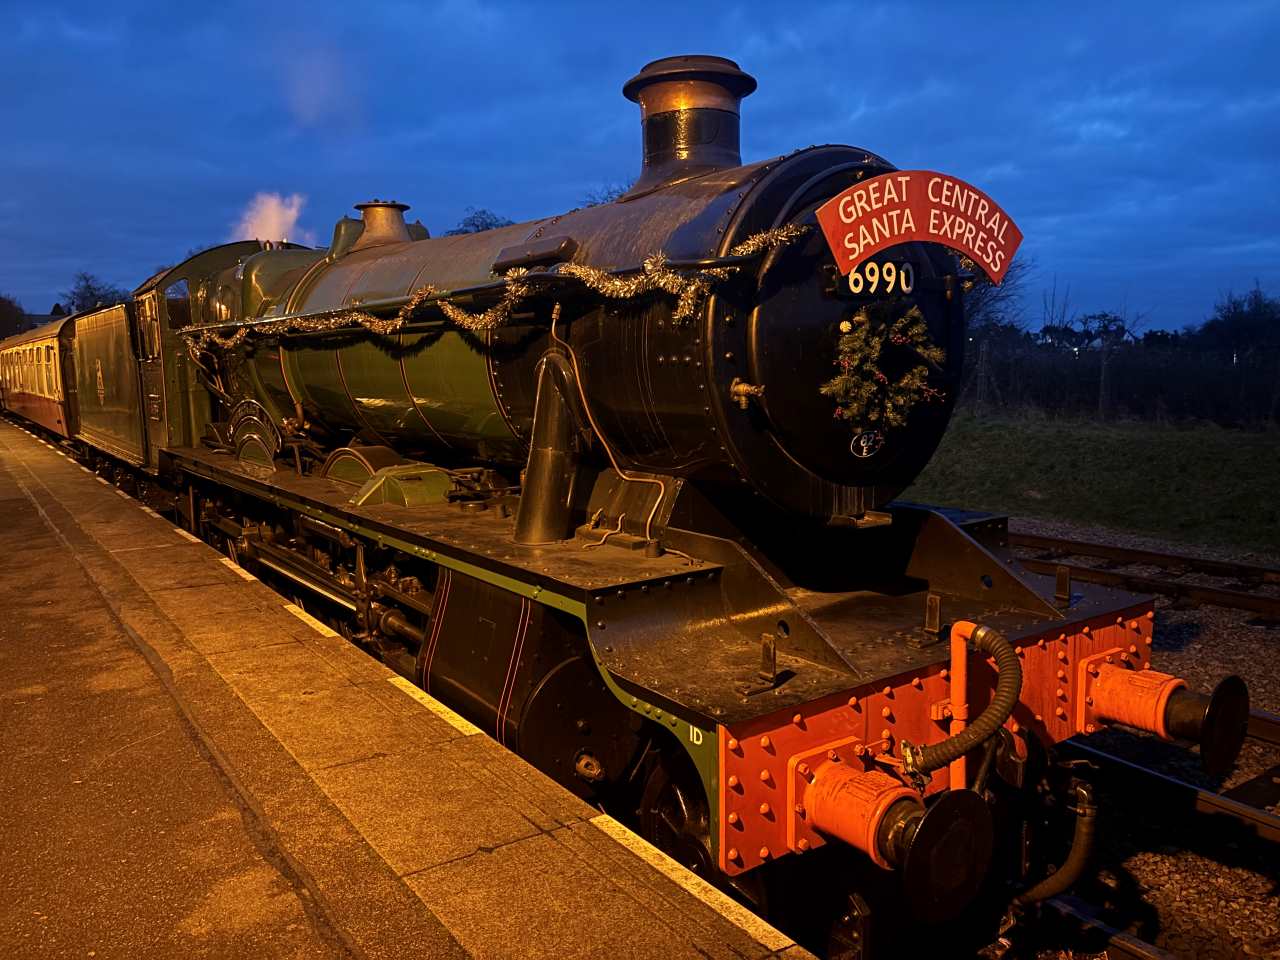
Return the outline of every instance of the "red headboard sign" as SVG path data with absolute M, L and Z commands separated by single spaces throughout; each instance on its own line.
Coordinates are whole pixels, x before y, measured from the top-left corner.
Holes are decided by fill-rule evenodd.
M 1001 282 L 1022 239 L 1022 233 L 1007 215 L 986 193 L 956 178 L 931 171 L 894 171 L 855 184 L 817 208 L 817 218 L 843 275 L 874 254 L 892 246 L 910 241 L 937 242 L 966 255 L 997 284 Z

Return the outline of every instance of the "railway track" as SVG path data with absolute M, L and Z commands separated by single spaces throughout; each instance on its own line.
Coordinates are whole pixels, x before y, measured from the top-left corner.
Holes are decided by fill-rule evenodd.
M 1104 774 L 1108 787 L 1121 789 L 1126 796 L 1146 798 L 1142 809 L 1157 809 L 1172 822 L 1182 821 L 1190 828 L 1191 818 L 1208 817 L 1237 826 L 1245 835 L 1265 845 L 1280 844 L 1280 763 L 1221 793 L 1115 755 L 1080 739 L 1065 741 L 1059 748 L 1074 758 L 1091 762 Z M 1176 954 L 1109 925 L 1102 917 L 1107 912 L 1068 893 L 1046 901 L 1041 920 L 1053 919 L 1046 933 L 1058 939 L 1048 941 L 1057 952 L 1041 950 L 1035 956 L 1107 957 L 1116 960 L 1167 960 L 1188 955 L 1184 948 L 1199 941 L 1186 939 L 1186 930 L 1173 938 L 1182 945 Z M 1255 710 L 1249 719 L 1248 739 L 1280 746 L 1280 716 Z
M 1058 923 L 1064 930 L 1072 947 L 1072 955 L 1085 951 L 1102 954 L 1109 960 L 1175 960 L 1174 954 L 1125 932 L 1116 929 L 1103 921 L 1091 907 L 1073 896 L 1064 895 L 1049 899 L 1044 906 L 1056 914 Z
M 1221 792 L 1206 789 L 1164 772 L 1153 770 L 1095 747 L 1081 739 L 1064 742 L 1063 747 L 1083 759 L 1089 760 L 1107 772 L 1108 778 L 1131 784 L 1136 790 L 1159 794 L 1168 811 L 1226 817 L 1234 820 L 1260 840 L 1280 844 L 1280 764 L 1274 765 L 1247 781 Z M 1280 717 L 1261 711 L 1252 711 L 1247 738 L 1280 746 Z
M 1024 553 L 1018 561 L 1033 573 L 1058 575 L 1064 567 L 1072 579 L 1138 592 L 1164 595 L 1189 606 L 1214 605 L 1250 611 L 1269 619 L 1280 620 L 1280 568 L 1236 562 L 1214 560 L 1047 536 L 1009 532 L 1008 544 Z M 1225 585 L 1185 580 L 1189 576 L 1206 577 L 1229 582 Z M 1155 568 L 1161 571 L 1160 576 L 1123 569 L 1132 567 Z M 1086 558 L 1097 563 L 1065 562 L 1070 558 Z

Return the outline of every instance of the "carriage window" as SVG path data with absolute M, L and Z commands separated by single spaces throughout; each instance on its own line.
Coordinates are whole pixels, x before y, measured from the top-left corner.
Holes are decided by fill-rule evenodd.
M 191 308 L 190 295 L 187 280 L 183 278 L 166 289 L 165 294 L 169 328 L 174 330 L 183 328 L 191 323 Z
M 49 381 L 50 395 L 56 398 L 59 393 L 59 384 L 56 349 L 52 346 L 46 346 L 46 357 Z

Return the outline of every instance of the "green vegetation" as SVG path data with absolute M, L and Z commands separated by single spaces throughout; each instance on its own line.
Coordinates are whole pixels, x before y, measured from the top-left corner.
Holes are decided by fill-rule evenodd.
M 980 418 L 961 412 L 954 420 L 934 459 L 903 498 L 927 503 L 1094 524 L 1198 544 L 1222 545 L 1280 553 L 1280 430 L 1227 429 L 1210 424 L 1174 425 L 1125 421 L 1105 424 L 1085 419 L 1048 418 L 1038 413 Z

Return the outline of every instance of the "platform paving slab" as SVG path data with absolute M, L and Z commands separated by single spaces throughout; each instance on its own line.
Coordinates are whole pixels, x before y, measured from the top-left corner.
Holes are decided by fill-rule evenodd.
M 309 916 L 309 905 L 263 849 L 170 697 L 82 571 L 33 510 L 9 498 L 0 502 L 0 548 L 8 559 L 0 584 L 0 805 L 0 954 L 6 957 L 257 956 L 320 958 L 348 956 L 343 946 Z
M 4 692 L 61 683 L 67 700 L 114 695 L 110 684 L 148 688 L 169 711 L 222 792 L 298 904 L 316 949 L 363 957 L 807 957 L 780 934 L 698 886 L 696 879 L 613 824 L 602 830 L 599 813 L 341 638 L 287 605 L 288 601 L 219 555 L 12 426 L 0 421 L 0 548 L 27 545 L 27 576 L 6 574 L 5 583 L 28 631 L 63 636 L 64 654 L 112 675 L 107 679 L 65 679 L 39 657 L 5 657 Z M 113 633 L 61 606 L 62 579 L 76 576 L 114 627 Z M 188 766 L 155 768 L 152 775 L 184 782 Z M 291 947 L 251 951 L 254 956 L 310 956 Z M 164 849 L 187 834 L 138 841 Z M 10 516 L 44 534 L 11 529 Z M 100 731 L 92 726 L 81 738 L 96 744 Z M 57 808 L 60 794 L 50 790 L 44 803 Z M 41 583 L 55 593 L 41 604 Z M 207 914 L 218 911 L 212 886 Z M 244 895 L 252 883 L 225 888 Z M 204 931 L 208 920 L 179 929 Z

